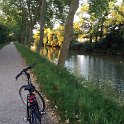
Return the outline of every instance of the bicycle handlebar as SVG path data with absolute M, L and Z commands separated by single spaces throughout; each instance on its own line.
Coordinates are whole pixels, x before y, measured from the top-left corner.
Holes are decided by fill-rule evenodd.
M 28 67 L 24 69 L 15 77 L 16 79 L 16 80 L 21 76 L 23 72 L 26 74 L 27 74 L 27 71 L 32 68 L 35 67 L 36 63 L 33 64 Z
M 35 63 L 31 65 L 30 66 L 22 70 L 24 71 L 28 71 L 28 69 L 30 69 L 34 67 L 35 67 L 36 63 Z

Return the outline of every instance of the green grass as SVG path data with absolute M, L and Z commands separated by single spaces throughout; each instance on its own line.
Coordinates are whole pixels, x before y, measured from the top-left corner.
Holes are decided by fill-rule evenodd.
M 37 62 L 37 66 L 34 70 L 35 75 L 37 76 L 37 80 L 40 84 L 42 89 L 41 89 L 52 102 L 51 104 L 54 106 L 56 105 L 63 121 L 64 124 L 65 120 L 69 120 L 70 124 L 120 124 L 124 124 L 124 106 L 120 106 L 115 102 L 110 99 L 106 96 L 101 93 L 100 91 L 95 89 L 91 87 L 88 88 L 84 86 L 82 82 L 75 77 L 75 76 L 71 74 L 65 69 L 61 69 L 36 53 L 35 53 L 24 47 L 18 44 L 16 44 L 16 46 L 21 53 L 22 55 L 25 59 L 27 63 L 27 64 L 31 64 Z

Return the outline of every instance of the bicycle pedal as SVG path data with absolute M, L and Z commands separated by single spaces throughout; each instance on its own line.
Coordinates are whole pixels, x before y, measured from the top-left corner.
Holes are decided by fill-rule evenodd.
M 27 122 L 28 122 L 28 118 L 26 117 L 24 117 L 24 121 Z

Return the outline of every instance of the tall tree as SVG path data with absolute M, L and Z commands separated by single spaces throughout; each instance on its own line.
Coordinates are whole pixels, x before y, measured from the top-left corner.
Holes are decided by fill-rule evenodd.
M 112 8 L 109 6 L 116 0 L 88 0 L 89 4 L 89 14 L 92 15 L 93 15 L 93 19 L 92 20 L 92 16 L 91 15 L 92 24 L 92 30 L 91 28 L 92 32 L 91 35 L 95 36 L 95 41 L 97 41 L 99 36 L 101 40 L 103 36 L 103 31 L 104 23 L 106 19 L 107 15 L 108 17 L 109 12 Z
M 42 0 L 40 3 L 40 23 L 39 21 L 40 27 L 40 39 L 37 45 L 37 52 L 40 52 L 40 50 L 43 45 L 44 31 L 45 20 L 45 16 L 47 8 L 45 7 L 47 7 L 47 3 L 46 0 Z
M 4 13 L 5 14 L 7 19 L 6 19 L 8 23 L 7 24 L 11 26 L 12 26 L 13 21 L 15 23 L 16 21 L 16 26 L 20 28 L 18 28 L 19 30 L 13 33 L 17 34 L 18 32 L 18 36 L 19 36 L 17 40 L 20 41 L 21 41 L 21 43 L 25 44 L 25 42 L 28 42 L 29 47 L 30 46 L 32 39 L 34 25 L 35 25 L 37 21 L 38 23 L 39 17 L 39 8 L 40 10 L 39 1 L 37 0 L 5 0 L 1 2 L 2 6 L 2 9 Z
M 37 52 L 40 52 L 41 47 L 43 47 L 44 30 L 45 25 L 46 26 L 49 27 L 53 27 L 53 26 L 56 22 L 56 20 L 60 22 L 62 24 L 64 24 L 66 19 L 65 18 L 67 15 L 68 6 L 70 2 L 70 0 L 69 1 L 65 0 L 50 0 L 47 2 L 46 0 L 42 0 L 40 6 L 41 6 L 40 9 L 40 22 L 39 20 L 40 28 L 40 39 L 37 45 Z
M 64 39 L 60 52 L 60 54 L 58 62 L 58 66 L 63 67 L 64 65 L 65 60 L 68 54 L 69 49 L 70 45 L 71 40 L 72 42 L 73 34 L 73 22 L 75 13 L 77 10 L 79 6 L 79 0 L 71 0 L 70 8 L 69 11 L 65 25 L 64 30 Z
M 31 46 L 33 31 L 34 25 L 37 23 L 40 18 L 39 19 L 40 15 L 40 14 L 39 10 L 40 12 L 41 1 L 33 0 L 26 0 L 26 3 L 28 16 L 29 20 L 28 18 L 29 22 L 29 28 L 28 43 L 29 48 Z

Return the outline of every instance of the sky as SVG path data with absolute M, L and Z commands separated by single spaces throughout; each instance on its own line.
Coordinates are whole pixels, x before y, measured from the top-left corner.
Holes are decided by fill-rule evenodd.
M 117 0 L 117 3 L 115 4 L 119 5 L 124 1 L 122 0 Z M 79 0 L 80 2 L 80 4 L 84 2 L 85 3 L 88 1 L 86 0 Z
M 88 0 L 79 0 L 81 6 L 82 3 L 87 3 Z M 120 4 L 124 1 L 122 0 L 117 0 L 116 4 L 118 5 L 122 5 Z M 78 20 L 78 16 L 75 15 L 74 20 L 74 21 Z M 88 14 L 85 15 L 88 16 Z
M 123 1 L 124 0 L 117 0 L 117 5 L 120 5 Z

